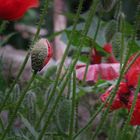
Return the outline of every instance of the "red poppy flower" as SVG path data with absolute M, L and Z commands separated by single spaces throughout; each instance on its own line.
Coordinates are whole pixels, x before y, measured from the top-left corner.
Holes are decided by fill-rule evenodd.
M 120 83 L 119 88 L 116 94 L 112 104 L 111 107 L 112 112 L 113 110 L 121 108 L 125 108 L 129 111 L 130 111 L 134 98 L 134 94 L 138 83 L 138 79 L 140 74 L 140 58 L 139 56 L 131 66 L 125 75 L 125 82 L 121 83 L 123 82 Z M 135 108 L 134 106 L 134 111 L 133 111 L 130 123 L 132 125 L 140 125 L 140 93 L 139 93 L 137 98 Z M 101 94 L 101 99 L 104 103 L 110 94 L 112 92 L 109 90 L 107 90 L 102 96 Z M 130 64 L 132 60 L 136 54 L 135 54 L 128 60 L 128 64 Z M 111 87 L 111 91 L 113 88 L 114 87 Z
M 0 19 L 9 20 L 15 20 L 20 19 L 29 8 L 36 7 L 39 5 L 39 0 L 0 0 Z
M 86 82 L 98 82 L 96 81 L 100 78 L 104 80 L 113 80 L 117 78 L 118 78 L 119 74 L 119 71 L 120 65 L 116 59 L 113 53 L 112 49 L 112 45 L 108 43 L 107 43 L 105 44 L 104 44 L 103 48 L 108 54 L 109 52 L 109 55 L 107 59 L 107 63 L 101 63 L 102 57 L 100 53 L 94 48 L 92 51 L 91 58 L 91 63 L 94 65 L 90 65 L 88 68 L 86 76 Z M 76 68 L 76 75 L 77 79 L 82 80 L 83 80 L 85 72 L 86 67 L 86 63 L 85 65 L 77 65 Z

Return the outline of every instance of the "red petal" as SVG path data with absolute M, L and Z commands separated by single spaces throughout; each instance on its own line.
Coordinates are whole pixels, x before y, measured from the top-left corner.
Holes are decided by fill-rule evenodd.
M 118 62 L 115 57 L 113 53 L 112 46 L 110 43 L 105 43 L 107 44 L 104 44 L 103 48 L 106 52 L 110 54 L 108 58 L 107 57 L 107 62 L 110 63 L 118 63 Z
M 118 78 L 119 74 L 120 63 L 119 65 L 119 63 L 115 64 L 114 63 L 112 64 L 101 64 L 99 65 L 100 69 L 100 75 L 101 79 L 106 80 L 113 80 L 117 78 Z
M 132 115 L 130 123 L 132 125 L 140 125 L 140 109 L 135 109 Z
M 88 70 L 86 76 L 86 81 L 89 82 L 89 81 L 96 82 L 98 80 L 99 74 L 99 65 L 95 64 L 96 65 L 90 65 L 88 68 Z M 85 72 L 86 66 L 86 65 L 81 67 L 77 69 L 76 70 L 76 76 L 79 80 L 83 80 Z
M 44 44 L 45 42 L 46 44 L 46 46 L 48 50 L 48 53 L 44 61 L 43 66 L 44 67 L 49 61 L 52 57 L 53 55 L 53 50 L 51 45 L 48 40 L 45 40 Z
M 92 50 L 91 57 L 91 64 L 100 64 L 101 62 L 102 57 L 96 49 L 95 48 Z
M 121 108 L 125 107 L 124 106 L 122 102 L 121 102 L 117 94 L 116 95 L 110 109 L 111 111 Z M 103 101 L 101 102 L 105 102 L 111 93 L 111 92 L 114 87 L 115 86 L 110 86 L 112 87 L 109 87 L 105 93 L 100 96 L 101 100 Z M 108 102 L 106 105 L 108 106 Z
M 87 72 L 86 79 L 87 83 L 89 81 L 96 82 L 99 78 L 99 77 L 104 80 L 112 80 L 116 79 L 119 75 L 119 69 L 120 65 L 118 64 L 94 64 L 96 65 L 91 65 L 89 66 Z M 77 79 L 82 80 L 83 80 L 84 75 L 85 71 L 86 65 L 81 65 L 83 66 L 77 69 L 76 70 L 76 75 Z
M 125 77 L 128 84 L 130 86 L 136 87 L 138 82 L 138 78 L 140 74 L 140 57 L 138 57 L 129 69 L 126 74 Z M 128 64 L 131 62 L 135 55 L 134 55 L 131 57 L 130 58 L 128 62 Z
M 0 19 L 11 20 L 16 20 L 22 17 L 24 14 L 29 8 L 36 7 L 39 5 L 39 0 L 0 0 Z
M 137 99 L 136 104 L 134 108 L 134 109 L 131 119 L 130 124 L 133 125 L 140 125 L 140 94 L 139 92 Z M 128 111 L 130 111 L 134 98 L 134 93 L 133 96 L 131 96 L 129 103 L 127 109 L 128 107 Z

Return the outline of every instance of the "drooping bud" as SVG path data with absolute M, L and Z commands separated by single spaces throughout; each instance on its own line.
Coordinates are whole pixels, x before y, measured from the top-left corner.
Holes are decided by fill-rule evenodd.
M 46 64 L 48 63 L 51 58 L 53 53 L 52 48 L 52 47 L 48 41 L 47 39 L 40 39 L 34 46 L 31 51 L 31 55 L 32 69 L 36 71 L 37 73 L 37 71 L 41 71 Z

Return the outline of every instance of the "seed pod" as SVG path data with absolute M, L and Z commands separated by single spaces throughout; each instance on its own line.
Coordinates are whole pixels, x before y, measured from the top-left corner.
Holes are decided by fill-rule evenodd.
M 34 46 L 31 51 L 31 55 L 32 69 L 36 71 L 37 72 L 42 70 L 44 66 L 48 63 L 51 58 L 53 53 L 52 48 L 50 44 L 47 39 L 40 39 Z

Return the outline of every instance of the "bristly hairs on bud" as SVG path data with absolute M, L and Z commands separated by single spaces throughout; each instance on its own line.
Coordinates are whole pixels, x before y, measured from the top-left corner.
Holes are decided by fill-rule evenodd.
M 35 43 L 34 46 L 31 51 L 31 55 L 32 69 L 36 72 L 41 71 L 46 64 L 48 63 L 52 56 L 52 48 L 48 40 L 46 39 L 41 39 Z
M 120 32 L 116 32 L 118 33 L 115 33 L 114 38 L 113 36 L 112 41 L 113 51 L 116 58 L 117 56 L 117 59 L 120 53 L 121 43 L 121 36 L 122 36 Z

